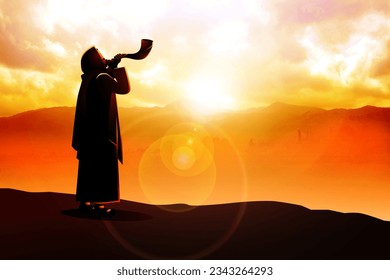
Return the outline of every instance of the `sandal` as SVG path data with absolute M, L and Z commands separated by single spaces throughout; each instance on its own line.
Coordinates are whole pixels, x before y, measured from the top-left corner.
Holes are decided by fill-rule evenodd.
M 79 211 L 86 213 L 89 213 L 93 211 L 94 210 L 94 206 L 92 204 L 88 204 L 88 205 L 82 202 L 80 202 L 79 209 Z
M 99 215 L 103 216 L 108 217 L 114 216 L 116 212 L 115 209 L 106 208 L 104 207 L 102 208 L 98 206 L 97 206 L 95 207 L 94 208 L 94 212 Z

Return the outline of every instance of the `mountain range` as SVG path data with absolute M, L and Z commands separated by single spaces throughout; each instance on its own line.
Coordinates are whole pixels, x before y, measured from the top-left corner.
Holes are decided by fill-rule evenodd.
M 202 128 L 212 141 L 213 157 L 216 173 L 213 189 L 203 204 L 216 204 L 249 201 L 271 200 L 298 204 L 314 209 L 331 209 L 343 212 L 358 212 L 390 220 L 390 192 L 388 185 L 390 178 L 390 108 L 366 107 L 355 109 L 339 109 L 329 110 L 276 103 L 266 107 L 243 111 L 227 112 L 209 116 L 195 116 L 176 104 L 162 108 L 120 108 L 120 118 L 125 160 L 121 170 L 121 184 L 122 198 L 134 201 L 150 203 L 192 203 L 181 201 L 168 184 L 161 183 L 161 193 L 173 193 L 157 201 L 150 201 L 141 184 L 139 177 L 140 163 L 148 149 L 171 130 L 181 124 L 190 123 Z M 74 193 L 77 176 L 77 162 L 71 143 L 74 109 L 70 107 L 58 107 L 35 110 L 0 119 L 0 188 L 11 188 L 29 191 Z M 196 192 L 196 188 L 189 186 L 188 192 Z

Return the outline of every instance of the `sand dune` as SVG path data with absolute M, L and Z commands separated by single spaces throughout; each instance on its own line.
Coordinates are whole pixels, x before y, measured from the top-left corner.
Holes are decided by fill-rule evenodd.
M 54 193 L 31 193 L 8 189 L 0 189 L 1 204 L 0 209 L 1 226 L 0 235 L 0 259 L 169 259 L 365 259 L 390 259 L 390 223 L 362 214 L 346 214 L 330 211 L 314 211 L 298 205 L 275 202 L 257 202 L 204 206 L 194 208 L 181 204 L 160 207 L 156 206 L 125 201 L 115 206 L 119 213 L 113 218 L 105 220 L 77 212 L 73 195 Z

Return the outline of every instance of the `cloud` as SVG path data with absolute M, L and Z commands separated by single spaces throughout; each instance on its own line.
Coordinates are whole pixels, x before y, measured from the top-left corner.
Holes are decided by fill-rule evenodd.
M 122 60 L 121 65 L 126 67 L 132 83 L 132 95 L 120 100 L 120 105 L 149 104 L 164 105 L 183 97 L 191 77 L 209 75 L 225 81 L 227 90 L 238 106 L 250 106 L 266 105 L 275 101 L 291 102 L 297 104 L 325 106 L 356 106 L 364 103 L 389 105 L 388 96 L 389 75 L 390 9 L 389 1 L 327 0 L 306 1 L 302 0 L 260 1 L 256 0 L 196 1 L 163 0 L 159 1 L 148 0 L 140 1 L 30 0 L 0 1 L 0 67 L 4 78 L 0 83 L 0 116 L 45 106 L 74 106 L 81 74 L 80 59 L 84 51 L 92 45 L 97 46 L 108 59 L 120 52 L 134 52 L 138 50 L 141 37 L 154 39 L 154 47 L 148 58 L 142 61 Z
M 25 68 L 48 70 L 50 65 L 45 60 L 40 58 L 44 53 L 37 44 L 37 41 L 32 30 L 29 29 L 26 23 L 27 18 L 19 12 L 15 11 L 13 5 L 19 6 L 19 1 L 12 2 L 2 1 L 2 6 L 0 14 L 0 26 L 1 30 L 0 35 L 0 50 L 1 52 L 0 63 L 9 67 L 18 68 Z M 27 6 L 25 16 L 28 16 L 29 7 Z
M 297 0 L 292 1 L 286 0 L 281 0 L 279 1 L 272 1 L 275 13 L 276 13 L 280 23 L 308 25 L 309 24 L 322 24 L 328 21 L 342 21 L 347 20 L 347 21 L 356 19 L 367 13 L 374 11 L 380 11 L 388 13 L 390 9 L 390 7 L 387 1 L 380 1 L 370 0 L 366 1 L 358 0 L 313 0 L 315 1 Z
M 4 115 L 8 113 L 15 113 L 15 104 L 17 104 L 17 108 L 19 112 L 22 111 L 47 107 L 57 106 L 61 106 L 74 100 L 75 96 L 71 93 L 76 90 L 76 84 L 66 82 L 69 78 L 60 70 L 56 73 L 43 73 L 36 71 L 15 69 L 3 67 L 0 67 L 0 73 L 3 78 L 0 82 L 0 87 L 2 91 L 0 95 L 0 99 L 1 109 Z

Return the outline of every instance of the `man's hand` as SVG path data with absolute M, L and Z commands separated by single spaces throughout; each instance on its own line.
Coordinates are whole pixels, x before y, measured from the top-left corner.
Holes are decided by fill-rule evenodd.
M 117 68 L 117 67 L 120 62 L 122 58 L 126 56 L 126 54 L 118 54 L 116 55 L 115 55 L 113 59 L 110 59 L 106 60 L 107 65 L 112 69 Z

